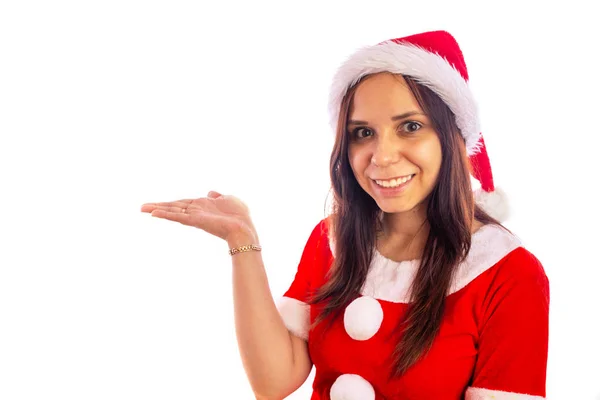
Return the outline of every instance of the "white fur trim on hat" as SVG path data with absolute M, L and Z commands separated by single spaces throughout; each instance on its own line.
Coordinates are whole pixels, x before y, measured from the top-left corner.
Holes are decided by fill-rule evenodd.
M 501 222 L 505 222 L 510 216 L 510 211 L 508 198 L 505 192 L 496 186 L 493 192 L 487 192 L 481 189 L 474 190 L 474 195 L 476 203 L 480 205 L 489 215 Z
M 457 125 L 466 141 L 466 145 L 468 156 L 477 153 L 479 146 L 480 128 L 476 103 L 467 82 L 462 76 L 446 59 L 441 56 L 414 45 L 406 43 L 400 44 L 392 41 L 388 41 L 377 45 L 363 48 L 351 56 L 338 70 L 333 80 L 329 101 L 330 119 L 331 125 L 335 131 L 337 124 L 342 100 L 348 89 L 355 85 L 363 76 L 383 72 L 388 72 L 410 76 L 420 83 L 434 91 L 449 107 L 455 115 Z

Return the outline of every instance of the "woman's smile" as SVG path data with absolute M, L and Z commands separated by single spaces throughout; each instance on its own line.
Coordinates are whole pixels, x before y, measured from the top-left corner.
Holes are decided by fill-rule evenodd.
M 389 181 L 372 181 L 375 192 L 379 195 L 385 197 L 389 197 L 398 195 L 404 192 L 410 184 L 416 174 L 413 174 L 406 177 L 400 179 Z

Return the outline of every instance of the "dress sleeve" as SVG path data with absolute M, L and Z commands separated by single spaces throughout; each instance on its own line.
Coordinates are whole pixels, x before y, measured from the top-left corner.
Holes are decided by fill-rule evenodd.
M 479 327 L 478 354 L 471 386 L 466 393 L 465 400 L 535 400 L 544 399 L 545 395 L 549 326 L 549 281 L 540 262 L 524 248 L 520 247 L 515 250 L 503 260 L 484 299 Z
M 307 303 L 315 288 L 315 274 L 321 269 L 322 257 L 322 244 L 324 239 L 327 240 L 327 234 L 325 220 L 321 220 L 315 227 L 309 237 L 302 254 L 295 277 L 289 288 L 278 302 L 277 307 L 285 325 L 291 333 L 307 341 L 310 322 L 310 305 Z

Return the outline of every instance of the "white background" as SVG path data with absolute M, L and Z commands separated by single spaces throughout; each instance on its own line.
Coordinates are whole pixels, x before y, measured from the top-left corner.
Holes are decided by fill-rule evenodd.
M 514 214 L 506 224 L 544 264 L 551 283 L 551 330 L 547 388 L 549 399 L 600 399 L 599 282 L 597 190 L 599 62 L 597 13 L 583 2 L 464 2 L 394 1 L 332 2 L 66 1 L 40 2 L 2 1 L 0 15 L 0 374 L 0 399 L 253 399 L 239 356 L 233 326 L 230 259 L 225 242 L 200 230 L 140 213 L 142 203 L 206 196 L 209 189 L 238 196 L 249 205 L 258 231 L 273 295 L 277 298 L 289 287 L 309 232 L 324 215 L 329 185 L 328 165 L 332 142 L 327 113 L 328 84 L 337 66 L 356 48 L 427 30 L 448 29 L 458 40 L 466 57 L 497 185 L 509 193 Z M 304 386 L 289 399 L 309 399 L 314 370 Z

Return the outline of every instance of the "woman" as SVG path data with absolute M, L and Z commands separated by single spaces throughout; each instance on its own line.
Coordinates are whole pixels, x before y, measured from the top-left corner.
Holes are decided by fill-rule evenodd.
M 334 198 L 332 214 L 317 224 L 306 244 L 295 279 L 277 306 L 273 303 L 259 251 L 258 238 L 245 205 L 236 197 L 210 192 L 207 198 L 144 205 L 141 211 L 196 227 L 227 240 L 233 256 L 235 321 L 240 352 L 249 380 L 258 399 L 282 399 L 294 391 L 305 381 L 314 363 L 316 370 L 312 399 L 352 400 L 407 399 L 544 399 L 548 340 L 549 283 L 540 262 L 520 245 L 520 241 L 478 204 L 498 203 L 484 142 L 479 131 L 476 108 L 467 84 L 468 76 L 462 53 L 452 35 L 438 30 L 396 39 L 358 51 L 338 70 L 332 87 L 331 112 L 336 135 L 330 166 Z M 472 193 L 470 174 L 481 182 L 481 189 Z

